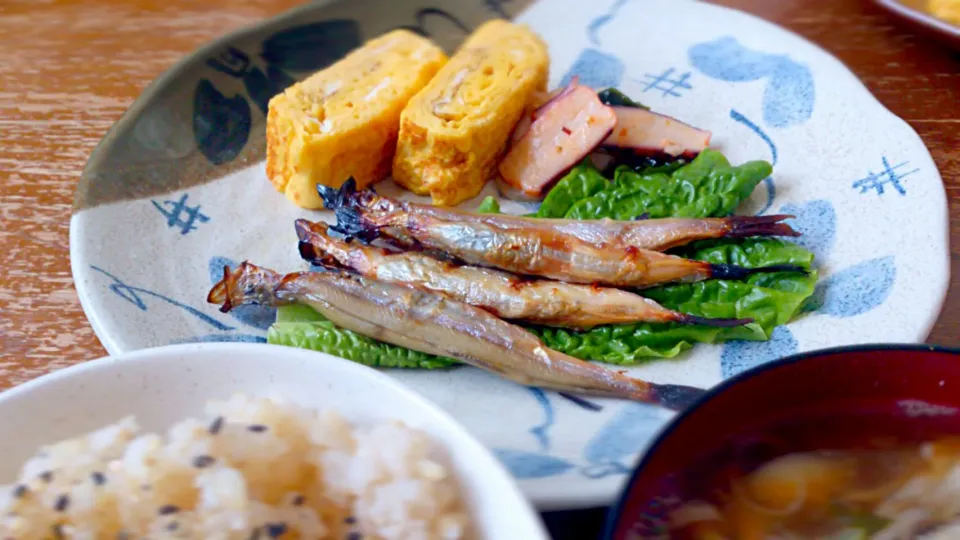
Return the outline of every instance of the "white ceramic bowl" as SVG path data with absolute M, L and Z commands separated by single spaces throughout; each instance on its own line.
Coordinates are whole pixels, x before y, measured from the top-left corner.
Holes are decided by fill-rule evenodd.
M 334 408 L 352 422 L 361 424 L 396 419 L 427 432 L 448 451 L 480 539 L 549 539 L 537 514 L 507 472 L 491 453 L 441 409 L 388 376 L 366 367 L 321 353 L 270 345 L 226 343 L 212 343 L 169 346 L 142 350 L 120 356 L 104 358 L 60 370 L 0 394 L 0 476 L 0 484 L 15 481 L 20 465 L 41 445 L 84 433 L 134 414 L 145 431 L 163 430 L 180 419 L 201 413 L 207 400 L 227 398 L 237 392 L 258 396 L 283 395 L 303 405 L 318 408 Z

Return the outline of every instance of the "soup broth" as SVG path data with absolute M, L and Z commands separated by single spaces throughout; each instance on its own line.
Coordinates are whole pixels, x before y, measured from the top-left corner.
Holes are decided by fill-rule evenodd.
M 868 435 L 886 432 L 876 427 L 885 417 L 865 414 L 861 421 L 845 422 L 845 431 L 816 430 L 816 424 L 827 420 L 815 417 L 799 422 L 780 423 L 762 432 L 764 436 L 734 436 L 716 452 L 680 476 L 681 503 L 672 507 L 668 519 L 669 537 L 684 540 L 847 540 L 960 539 L 960 435 L 924 437 L 920 433 L 930 433 L 930 422 L 916 422 L 917 430 L 896 430 L 897 436 L 879 437 Z

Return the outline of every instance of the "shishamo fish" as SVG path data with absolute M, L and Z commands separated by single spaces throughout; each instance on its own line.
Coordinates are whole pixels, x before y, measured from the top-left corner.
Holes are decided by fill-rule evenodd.
M 360 277 L 343 271 L 299 272 L 285 275 L 244 262 L 235 271 L 225 267 L 223 279 L 212 287 L 207 301 L 221 306 L 221 311 L 226 312 L 236 306 L 251 303 L 274 306 L 296 303 L 309 305 L 339 327 L 388 343 L 431 354 L 449 357 L 492 372 L 517 383 L 568 392 L 649 402 L 676 409 L 685 407 L 700 397 L 704 390 L 685 386 L 647 383 L 549 349 L 535 335 L 484 310 L 440 295 L 413 288 Z
M 566 282 L 640 288 L 666 283 L 699 281 L 712 278 L 741 279 L 754 273 L 788 271 L 806 272 L 802 267 L 793 265 L 775 265 L 753 269 L 729 264 L 719 264 L 687 259 L 616 241 L 602 242 L 588 241 L 561 228 L 553 228 L 535 222 L 527 228 L 514 221 L 498 222 L 485 215 L 448 211 L 437 211 L 431 207 L 381 197 L 372 191 L 356 192 L 354 183 L 348 180 L 340 189 L 317 186 L 326 207 L 336 211 L 338 232 L 367 240 L 383 235 L 408 245 L 439 251 L 469 264 L 492 267 L 518 274 L 542 277 Z M 622 235 L 618 238 L 643 238 L 642 234 Z M 668 245 L 678 245 L 678 240 L 663 240 Z M 786 224 L 765 223 L 789 228 Z M 564 222 L 568 229 L 574 222 Z
M 762 236 L 800 237 L 799 232 L 783 221 L 794 216 L 788 215 L 753 216 L 732 216 L 721 218 L 664 218 L 627 221 L 606 219 L 594 220 L 548 219 L 524 217 L 505 214 L 484 214 L 396 200 L 378 195 L 371 190 L 357 191 L 355 183 L 338 189 L 327 188 L 320 191 L 326 208 L 332 210 L 345 206 L 360 206 L 371 213 L 394 215 L 398 214 L 423 215 L 446 221 L 479 223 L 505 230 L 535 231 L 556 241 L 576 240 L 598 247 L 632 248 L 655 251 L 663 251 L 699 240 L 722 238 L 738 238 Z
M 549 280 L 523 278 L 498 270 L 441 261 L 420 252 L 393 252 L 336 238 L 328 234 L 328 224 L 300 219 L 295 222 L 300 242 L 300 252 L 304 259 L 315 264 L 345 268 L 363 276 L 385 282 L 412 286 L 419 289 L 443 294 L 451 298 L 486 310 L 501 318 L 576 329 L 588 329 L 597 325 L 639 322 L 671 322 L 728 327 L 750 323 L 753 319 L 709 319 L 681 313 L 664 308 L 654 301 L 620 289 L 571 284 Z

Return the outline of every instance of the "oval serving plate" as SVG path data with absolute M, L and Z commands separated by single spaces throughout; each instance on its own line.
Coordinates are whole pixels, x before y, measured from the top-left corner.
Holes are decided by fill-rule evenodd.
M 680 10 L 674 0 L 580 2 L 576 0 L 434 2 L 434 8 L 410 1 L 377 0 L 308 6 L 223 38 L 185 59 L 147 89 L 94 151 L 79 185 L 71 227 L 71 260 L 80 299 L 98 337 L 111 354 L 164 344 L 205 341 L 262 341 L 274 314 L 253 308 L 224 316 L 204 298 L 224 265 L 247 259 L 285 272 L 301 269 L 292 222 L 299 217 L 330 219 L 328 214 L 297 209 L 269 185 L 263 168 L 265 101 L 288 82 L 321 68 L 364 40 L 398 26 L 416 27 L 449 50 L 484 19 L 504 15 L 532 25 L 550 45 L 552 88 L 573 75 L 592 87 L 617 86 L 657 110 L 714 131 L 714 145 L 736 163 L 758 158 L 772 161 L 775 172 L 740 210 L 746 213 L 791 212 L 804 235 L 798 241 L 816 254 L 820 278 L 814 311 L 775 331 L 772 341 L 696 347 L 676 360 L 652 362 L 629 370 L 633 375 L 655 381 L 709 387 L 749 367 L 785 355 L 829 346 L 882 341 L 916 342 L 925 339 L 939 312 L 949 279 L 946 199 L 939 173 L 922 142 L 908 125 L 885 110 L 841 63 L 814 45 L 776 26 L 737 11 L 692 1 Z M 611 503 L 641 450 L 672 414 L 662 408 L 595 399 L 586 406 L 503 381 L 470 367 L 448 371 L 390 371 L 392 375 L 441 405 L 498 454 L 539 508 L 573 508 Z M 496 189 L 490 184 L 481 196 L 462 205 L 471 209 Z M 383 193 L 402 194 L 389 180 L 377 187 Z

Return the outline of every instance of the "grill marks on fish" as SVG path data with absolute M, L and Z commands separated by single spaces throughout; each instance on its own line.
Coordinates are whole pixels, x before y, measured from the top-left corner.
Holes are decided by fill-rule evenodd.
M 481 309 L 436 294 L 335 271 L 294 273 L 284 276 L 244 261 L 237 270 L 226 270 L 224 279 L 211 290 L 208 301 L 229 306 L 258 303 L 275 306 L 297 302 L 311 306 L 336 325 L 382 341 L 427 353 L 455 358 L 464 362 L 499 374 L 521 384 L 563 391 L 657 403 L 661 403 L 659 386 L 618 373 L 547 348 L 536 336 Z
M 341 267 L 366 277 L 442 294 L 450 298 L 484 309 L 501 318 L 570 328 L 585 329 L 602 324 L 641 322 L 672 322 L 730 326 L 745 324 L 751 320 L 701 319 L 663 308 L 653 301 L 625 291 L 592 285 L 580 285 L 520 276 L 492 269 L 440 261 L 422 253 L 410 252 L 395 253 L 330 236 L 326 223 L 297 220 L 296 227 L 302 257 L 309 262 L 330 267 Z

